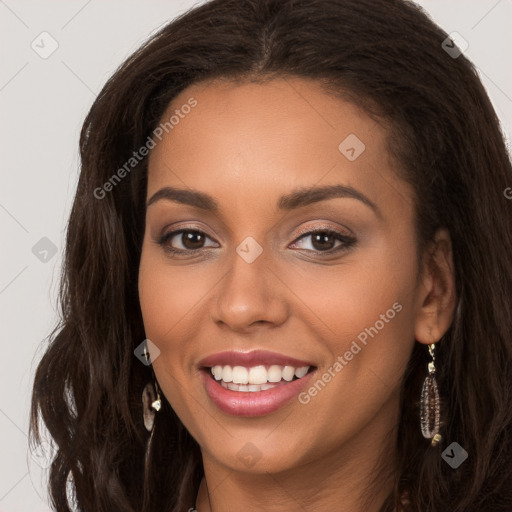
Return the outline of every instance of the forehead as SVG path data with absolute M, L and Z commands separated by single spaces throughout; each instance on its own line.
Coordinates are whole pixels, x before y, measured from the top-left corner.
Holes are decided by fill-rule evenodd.
M 393 192 L 388 190 L 390 184 L 405 197 L 409 194 L 406 185 L 397 178 L 388 154 L 386 129 L 354 105 L 326 93 L 318 82 L 296 78 L 285 78 L 262 83 L 239 83 L 223 81 L 196 84 L 182 91 L 171 103 L 161 119 L 162 126 L 168 123 L 162 137 L 150 154 L 148 182 L 148 198 L 161 187 L 173 185 L 201 189 L 229 204 L 267 200 L 293 188 L 304 186 L 341 184 L 361 189 L 370 197 L 386 196 Z

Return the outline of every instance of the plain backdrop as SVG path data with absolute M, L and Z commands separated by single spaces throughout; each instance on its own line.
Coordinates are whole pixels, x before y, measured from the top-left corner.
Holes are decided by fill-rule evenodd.
M 27 440 L 29 405 L 34 370 L 41 355 L 40 346 L 57 321 L 57 294 L 66 224 L 78 176 L 78 136 L 84 117 L 104 83 L 125 58 L 155 31 L 182 12 L 204 1 L 180 0 L 127 1 L 117 2 L 110 0 L 26 1 L 0 0 L 0 45 L 2 49 L 0 70 L 1 154 L 0 225 L 1 229 L 0 294 L 1 321 L 0 396 L 0 512 L 48 512 L 44 483 L 46 475 L 44 454 L 29 454 Z M 465 53 L 475 64 L 493 102 L 508 141 L 512 132 L 512 69 L 509 58 L 512 53 L 512 0 L 423 0 L 419 2 L 448 33 L 456 31 L 470 44 Z

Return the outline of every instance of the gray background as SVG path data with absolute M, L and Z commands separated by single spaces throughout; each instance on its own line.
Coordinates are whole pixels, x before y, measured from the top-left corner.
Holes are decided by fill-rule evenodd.
M 122 61 L 156 30 L 183 11 L 201 2 L 185 0 L 115 2 L 111 0 L 26 1 L 0 0 L 0 41 L 2 63 L 0 68 L 1 146 L 0 226 L 2 246 L 0 266 L 1 351 L 0 372 L 0 512 L 49 511 L 44 490 L 45 464 L 44 454 L 30 455 L 27 443 L 28 415 L 33 374 L 41 353 L 41 343 L 57 322 L 57 295 L 65 228 L 77 180 L 78 162 L 78 135 L 84 117 L 104 83 Z M 470 44 L 465 53 L 476 65 L 501 120 L 508 141 L 512 132 L 512 69 L 509 58 L 512 53 L 512 0 L 423 0 L 419 2 L 447 32 L 458 31 Z M 45 60 L 32 47 L 32 43 L 41 52 L 50 50 L 51 40 L 40 33 L 47 31 L 58 44 L 57 50 Z

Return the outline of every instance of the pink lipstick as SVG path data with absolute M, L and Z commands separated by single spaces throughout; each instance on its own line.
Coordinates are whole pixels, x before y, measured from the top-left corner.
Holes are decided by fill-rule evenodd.
M 231 415 L 251 417 L 269 414 L 279 409 L 300 393 L 310 382 L 317 368 L 310 361 L 302 360 L 274 352 L 257 350 L 249 352 L 228 351 L 211 355 L 201 360 L 199 364 L 203 381 L 207 395 L 220 410 Z

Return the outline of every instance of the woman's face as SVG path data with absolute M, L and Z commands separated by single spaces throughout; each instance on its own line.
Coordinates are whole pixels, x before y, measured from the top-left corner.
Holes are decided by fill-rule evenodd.
M 168 123 L 151 153 L 148 172 L 147 213 L 139 279 L 140 300 L 146 335 L 160 350 L 153 364 L 160 387 L 181 420 L 200 445 L 205 463 L 248 472 L 277 472 L 317 460 L 363 452 L 388 438 L 398 419 L 399 386 L 414 344 L 423 290 L 416 258 L 412 189 L 397 177 L 386 149 L 386 131 L 352 105 L 325 94 L 316 82 L 294 79 L 278 79 L 263 85 L 213 82 L 191 86 L 176 97 L 161 120 Z M 251 379 L 253 391 L 230 391 L 229 386 Z M 292 382 L 286 381 L 303 365 L 313 371 Z M 256 351 L 269 351 L 259 359 L 246 355 Z M 223 383 L 211 375 L 212 365 Z

